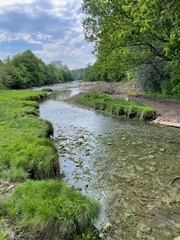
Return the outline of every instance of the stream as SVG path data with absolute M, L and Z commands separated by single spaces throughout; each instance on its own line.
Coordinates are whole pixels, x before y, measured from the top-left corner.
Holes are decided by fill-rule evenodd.
M 149 239 L 152 240 L 171 240 L 180 235 L 180 180 L 178 180 L 171 185 L 170 184 L 173 178 L 180 175 L 180 129 L 156 125 L 138 120 L 131 120 L 103 115 L 92 110 L 81 108 L 67 102 L 66 100 L 81 91 L 83 86 L 78 83 L 62 84 L 56 85 L 52 87 L 54 91 L 45 102 L 41 103 L 40 108 L 40 117 L 49 121 L 53 124 L 54 130 L 54 134 L 53 138 L 59 151 L 60 170 L 63 175 L 63 180 L 78 189 L 84 194 L 91 196 L 98 200 L 101 204 L 101 211 L 96 225 L 98 229 L 104 228 L 104 239 L 117 240 Z

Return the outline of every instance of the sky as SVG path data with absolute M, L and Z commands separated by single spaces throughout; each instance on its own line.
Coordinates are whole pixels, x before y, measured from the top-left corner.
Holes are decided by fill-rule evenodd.
M 84 16 L 81 11 L 81 6 L 82 0 L 0 0 L 0 59 L 3 60 L 9 56 L 11 58 L 15 55 L 30 49 L 37 57 L 42 59 L 47 64 L 55 60 L 61 60 L 63 64 L 67 65 L 71 70 L 85 67 L 89 64 L 93 64 L 95 61 L 95 56 L 92 54 L 93 48 L 84 38 L 82 22 Z

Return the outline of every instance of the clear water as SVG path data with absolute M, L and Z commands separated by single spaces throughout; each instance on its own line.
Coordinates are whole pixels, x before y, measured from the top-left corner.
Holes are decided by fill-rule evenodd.
M 59 152 L 60 170 L 63 173 L 65 182 L 78 188 L 85 194 L 92 196 L 100 201 L 102 205 L 102 209 L 97 223 L 97 227 L 102 228 L 108 221 L 111 225 L 111 229 L 104 234 L 104 239 L 121 239 L 125 240 L 140 239 L 165 240 L 172 239 L 180 234 L 180 202 L 172 203 L 167 202 L 170 197 L 177 197 L 180 193 L 180 181 L 176 181 L 173 185 L 168 184 L 174 177 L 180 175 L 180 129 L 161 126 L 136 120 L 130 120 L 107 116 L 99 113 L 72 105 L 64 100 L 67 99 L 80 91 L 80 86 L 70 84 L 68 87 L 57 90 L 52 93 L 47 101 L 43 102 L 40 107 L 40 116 L 52 122 L 54 127 L 54 138 Z

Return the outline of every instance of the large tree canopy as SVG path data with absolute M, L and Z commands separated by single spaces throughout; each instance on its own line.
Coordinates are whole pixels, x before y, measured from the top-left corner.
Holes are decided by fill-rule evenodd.
M 35 86 L 39 86 L 47 84 L 52 84 L 62 82 L 72 81 L 73 79 L 71 72 L 66 65 L 63 65 L 61 61 L 54 61 L 47 65 L 40 59 L 36 57 L 34 53 L 28 50 L 20 54 L 15 55 L 12 60 L 8 57 L 4 62 L 0 61 L 0 89 L 4 88 L 11 89 L 27 88 Z
M 175 91 L 177 91 L 180 77 L 180 65 L 179 61 L 180 55 L 180 2 L 176 0 L 138 0 L 134 1 L 130 0 L 83 0 L 82 8 L 85 14 L 84 27 L 85 36 L 87 40 L 95 43 L 95 51 L 97 55 L 97 60 L 101 73 L 108 74 L 110 79 L 114 77 L 116 78 L 126 71 L 143 64 L 151 64 L 155 67 L 160 63 L 161 66 L 167 65 L 169 73 Z

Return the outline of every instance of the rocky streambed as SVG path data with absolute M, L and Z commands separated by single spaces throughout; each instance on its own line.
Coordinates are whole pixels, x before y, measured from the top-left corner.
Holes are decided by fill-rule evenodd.
M 96 225 L 100 228 L 104 228 L 103 238 L 114 240 L 144 239 L 157 240 L 171 240 L 180 236 L 180 212 L 179 208 L 180 200 L 180 183 L 178 179 L 172 184 L 170 184 L 175 177 L 180 175 L 179 169 L 180 159 L 180 151 L 179 147 L 180 139 L 180 134 L 179 129 L 158 125 L 154 125 L 140 121 L 123 119 L 103 115 L 90 110 L 79 108 L 64 101 L 74 93 L 78 93 L 80 86 L 74 85 L 59 89 L 53 93 L 48 100 L 41 104 L 40 111 L 40 116 L 52 122 L 54 127 L 54 139 L 59 152 L 60 170 L 64 177 L 64 181 L 76 187 L 85 194 L 90 195 L 99 200 L 102 204 L 102 208 L 100 216 Z

